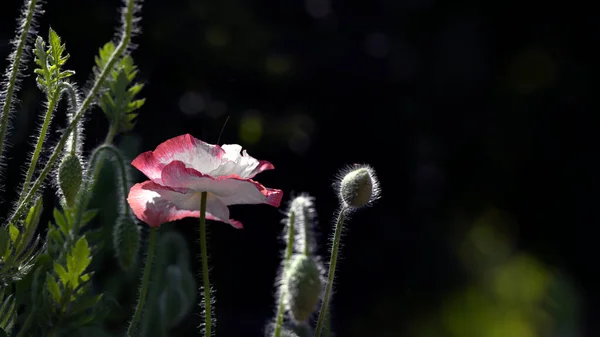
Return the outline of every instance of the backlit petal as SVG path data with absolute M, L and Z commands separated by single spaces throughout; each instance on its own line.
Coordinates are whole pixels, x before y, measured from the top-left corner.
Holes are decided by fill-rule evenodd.
M 206 143 L 188 134 L 185 134 L 168 140 L 162 143 L 153 151 L 149 151 L 141 154 L 133 160 L 132 165 L 144 173 L 148 178 L 162 185 L 161 178 L 161 170 L 169 163 L 176 160 L 183 162 L 186 166 L 203 173 L 208 173 L 212 171 L 221 164 L 221 158 L 226 152 L 219 146 Z
M 221 159 L 221 165 L 209 173 L 214 177 L 236 175 L 242 178 L 252 178 L 257 174 L 263 171 L 274 169 L 274 167 L 270 162 L 262 160 L 258 160 L 248 155 L 246 150 L 242 151 L 242 146 L 235 144 L 226 144 L 221 147 L 225 152 Z
M 157 227 L 164 223 L 173 221 L 188 217 L 199 217 L 199 213 L 200 199 L 193 193 L 183 193 L 167 187 L 162 186 L 152 181 L 146 181 L 136 184 L 131 188 L 127 199 L 130 206 L 137 218 L 145 222 L 150 226 Z
M 189 217 L 200 218 L 200 211 L 201 194 L 189 191 L 174 189 L 162 186 L 151 181 L 146 181 L 135 185 L 130 190 L 128 198 L 128 202 L 135 215 L 141 220 L 154 227 L 160 226 L 161 224 Z M 210 195 L 207 199 L 207 207 L 206 218 L 209 220 L 214 220 L 227 223 L 236 228 L 242 228 L 242 224 L 238 221 L 229 219 L 229 211 L 226 205 L 216 197 Z
M 280 205 L 283 194 L 281 190 L 267 188 L 257 182 L 250 179 L 245 179 L 235 175 L 214 178 L 203 174 L 193 169 L 187 168 L 183 163 L 175 161 L 164 168 L 162 172 L 162 180 L 165 185 L 178 188 L 188 188 L 198 192 L 206 191 L 218 197 L 225 205 L 244 204 L 268 204 L 277 207 Z

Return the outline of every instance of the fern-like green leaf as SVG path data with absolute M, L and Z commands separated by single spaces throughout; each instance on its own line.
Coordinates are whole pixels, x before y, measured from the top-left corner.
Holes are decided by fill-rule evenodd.
M 116 126 L 117 132 L 126 132 L 133 129 L 137 115 L 135 111 L 142 107 L 145 102 L 143 98 L 139 99 L 135 97 L 140 93 L 144 86 L 142 83 L 133 83 L 138 71 L 130 55 L 126 55 L 116 63 L 115 68 L 112 70 L 106 83 L 106 89 L 100 99 L 99 105 L 111 123 Z M 102 69 L 115 48 L 114 43 L 110 42 L 100 49 L 98 56 L 95 58 L 97 69 Z

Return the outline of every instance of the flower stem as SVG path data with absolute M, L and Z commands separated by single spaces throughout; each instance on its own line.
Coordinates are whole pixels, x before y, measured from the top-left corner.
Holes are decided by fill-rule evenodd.
M 24 51 L 28 40 L 28 36 L 31 32 L 32 23 L 34 22 L 34 17 L 37 11 L 35 7 L 39 5 L 37 0 L 32 0 L 28 2 L 27 9 L 23 12 L 24 16 L 19 20 L 20 28 L 20 33 L 13 53 L 11 56 L 12 63 L 10 65 L 9 71 L 7 71 L 8 76 L 5 89 L 3 82 L 4 100 L 2 103 L 2 115 L 0 118 L 0 158 L 3 153 L 5 137 L 6 137 L 13 98 L 13 96 L 18 87 L 17 83 Z
M 294 244 L 294 239 L 295 235 L 294 231 L 295 219 L 295 212 L 290 212 L 289 220 L 288 237 L 285 257 L 284 268 L 282 272 L 282 277 L 285 278 L 285 274 L 288 270 L 291 256 L 293 252 Z M 279 290 L 278 308 L 276 322 L 274 333 L 273 337 L 280 337 L 284 316 L 284 291 L 283 287 Z
M 150 235 L 147 256 L 145 263 L 143 277 L 137 305 L 135 313 L 129 325 L 127 332 L 127 336 L 131 337 L 141 317 L 142 312 L 144 308 L 146 298 L 149 286 L 149 281 L 151 274 L 152 265 L 154 257 L 158 227 L 150 227 Z
M 328 315 L 329 305 L 335 274 L 337 260 L 341 237 L 342 230 L 346 212 L 346 208 L 342 208 L 339 213 L 335 229 L 331 254 L 326 288 L 323 300 L 321 304 L 317 326 L 316 325 L 315 337 L 320 337 L 324 327 L 325 319 Z
M 61 82 L 60 86 L 61 86 L 60 90 L 66 93 L 70 102 L 68 117 L 69 123 L 71 122 L 80 104 L 78 94 L 74 85 L 69 82 L 65 81 L 66 82 Z M 76 155 L 78 150 L 77 146 L 79 130 L 77 126 L 71 134 L 71 144 L 67 145 L 67 149 L 70 146 L 69 152 L 73 155 Z
M 19 197 L 19 203 L 22 201 L 28 191 L 30 183 L 34 173 L 37 166 L 38 159 L 39 159 L 50 124 L 55 107 L 60 96 L 60 90 L 57 90 L 53 93 L 49 94 L 47 108 L 41 128 L 39 134 L 37 138 L 37 142 L 33 152 L 23 185 L 22 190 Z
M 128 216 L 130 212 L 126 199 L 126 194 L 128 190 L 127 173 L 124 159 L 118 149 L 109 144 L 103 144 L 95 149 L 90 158 L 89 164 L 91 177 L 85 180 L 84 187 L 80 191 L 81 195 L 81 200 L 77 208 L 72 231 L 77 232 L 79 229 L 82 217 L 84 212 L 87 208 L 93 194 L 95 183 L 98 179 L 100 172 L 102 160 L 106 157 L 101 155 L 106 151 L 110 152 L 116 160 L 117 167 L 121 176 L 121 193 L 118 193 L 120 197 L 123 195 L 124 215 Z
M 207 337 L 211 336 L 212 315 L 211 300 L 210 288 L 209 273 L 206 237 L 206 214 L 207 192 L 202 192 L 201 196 L 200 219 L 200 238 L 202 267 L 203 285 L 204 294 L 205 324 L 205 336 Z

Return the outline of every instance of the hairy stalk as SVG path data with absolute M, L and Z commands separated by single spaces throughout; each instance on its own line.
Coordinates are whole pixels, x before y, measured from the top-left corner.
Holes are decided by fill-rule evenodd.
M 28 191 L 31 180 L 36 169 L 38 160 L 42 150 L 43 150 L 44 144 L 46 137 L 52 118 L 54 111 L 60 97 L 60 90 L 56 90 L 55 92 L 49 95 L 48 100 L 46 113 L 44 117 L 43 123 L 38 136 L 37 140 L 26 175 L 20 195 L 18 200 L 21 202 L 25 194 Z
M 25 17 L 19 20 L 21 30 L 13 54 L 11 54 L 12 63 L 9 67 L 8 75 L 2 109 L 2 115 L 0 119 L 0 157 L 1 159 L 4 149 L 4 143 L 6 136 L 9 119 L 13 100 L 13 96 L 17 90 L 17 80 L 18 80 L 21 62 L 24 58 L 24 50 L 33 25 L 35 13 L 40 9 L 35 8 L 38 4 L 38 0 L 29 0 L 26 11 L 23 13 Z
M 121 181 L 123 194 L 127 193 L 128 188 L 126 167 L 125 162 L 119 151 L 114 146 L 107 144 L 103 144 L 94 150 L 91 156 L 89 166 L 93 168 L 93 172 L 92 177 L 85 180 L 84 186 L 81 190 L 82 195 L 81 200 L 77 208 L 73 226 L 73 231 L 77 233 L 84 212 L 87 208 L 93 194 L 94 183 L 98 176 L 97 174 L 98 170 L 96 163 L 102 158 L 103 152 L 108 151 L 115 157 L 118 169 L 121 175 Z M 124 215 L 129 216 L 130 212 L 127 203 L 126 196 L 123 202 L 124 208 Z
M 315 337 L 321 337 L 324 326 L 326 316 L 328 316 L 329 304 L 334 280 L 338 254 L 340 244 L 343 225 L 346 213 L 346 209 L 342 208 L 338 216 L 334 234 L 328 273 L 327 284 L 323 300 L 322 301 L 315 333 Z
M 47 176 L 53 168 L 70 135 L 75 129 L 79 121 L 93 102 L 104 83 L 108 75 L 112 70 L 115 64 L 127 50 L 130 42 L 134 23 L 133 12 L 134 14 L 136 0 L 127 0 L 124 18 L 123 34 L 121 40 L 117 46 L 94 83 L 92 88 L 88 93 L 78 109 L 76 113 L 59 140 L 46 165 L 25 197 L 11 216 L 8 222 L 10 223 L 21 217 L 26 207 L 43 183 Z
M 284 260 L 284 268 L 282 272 L 282 278 L 285 278 L 285 274 L 289 268 L 290 259 L 292 255 L 294 246 L 294 239 L 295 235 L 294 231 L 295 219 L 295 212 L 290 212 L 289 222 L 288 237 L 285 257 Z M 273 336 L 276 337 L 280 337 L 285 312 L 284 301 L 284 292 L 283 287 L 280 287 L 278 305 L 277 315 L 275 328 Z
M 104 164 L 104 158 L 103 153 L 98 154 L 94 153 L 92 157 L 98 155 L 98 157 L 90 161 L 90 169 L 92 173 L 91 179 L 88 180 L 89 185 L 81 192 L 86 193 L 86 195 L 80 204 L 79 207 L 83 212 L 89 204 L 92 195 L 92 191 L 94 190 Z M 116 135 L 116 128 L 114 124 L 111 124 L 108 132 L 104 142 L 97 150 L 105 146 L 111 146 L 113 140 Z M 126 172 L 123 163 L 121 171 L 122 177 L 125 185 L 124 188 L 123 193 L 126 193 L 127 189 L 126 182 Z M 115 154 L 120 162 L 124 162 L 122 158 L 120 154 Z M 75 222 L 77 225 L 82 217 L 77 217 Z M 119 152 L 113 148 L 113 153 Z
M 211 337 L 212 319 L 211 297 L 210 290 L 209 271 L 208 262 L 207 245 L 206 234 L 206 214 L 207 192 L 202 192 L 201 196 L 200 219 L 200 241 L 201 249 L 202 271 L 203 282 L 205 317 L 205 337 Z
M 78 94 L 76 89 L 74 85 L 68 82 L 61 82 L 61 91 L 66 92 L 70 101 L 70 108 L 73 110 L 69 112 L 69 124 L 72 120 L 72 118 L 75 114 L 80 104 Z M 78 138 L 79 131 L 77 126 L 71 134 L 71 143 L 69 151 L 73 156 L 77 153 L 78 145 L 78 141 L 80 141 Z
M 151 275 L 152 266 L 154 257 L 158 227 L 150 227 L 150 235 L 147 256 L 145 264 L 141 287 L 137 305 L 136 310 L 127 330 L 127 336 L 131 337 L 136 328 L 139 321 L 141 317 L 144 307 L 149 286 L 149 282 Z

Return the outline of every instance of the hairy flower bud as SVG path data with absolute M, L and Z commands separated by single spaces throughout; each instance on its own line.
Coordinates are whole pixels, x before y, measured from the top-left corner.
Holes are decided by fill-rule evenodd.
M 113 229 L 113 242 L 116 258 L 120 266 L 123 270 L 127 270 L 134 264 L 137 257 L 140 244 L 140 233 L 137 224 L 129 217 L 122 216 L 118 218 Z
M 373 169 L 367 166 L 361 166 L 357 165 L 341 176 L 341 180 L 339 184 L 339 196 L 346 207 L 353 208 L 359 208 L 367 205 L 379 197 L 379 185 L 374 172 Z
M 69 154 L 65 156 L 60 164 L 58 172 L 58 179 L 59 187 L 64 197 L 66 203 L 68 207 L 73 207 L 78 193 L 83 181 L 83 171 L 80 159 L 75 155 Z
M 309 195 L 305 193 L 296 197 L 290 202 L 287 220 L 287 229 L 288 231 L 290 226 L 289 222 L 294 220 L 294 246 L 297 253 L 303 253 L 307 255 L 313 252 L 315 247 L 315 241 L 313 229 L 316 217 L 316 213 L 313 200 L 315 199 Z M 292 213 L 294 214 L 293 219 L 292 218 Z
M 312 257 L 301 254 L 297 254 L 292 257 L 289 269 L 285 273 L 283 283 L 284 301 L 286 305 L 286 309 L 292 314 L 293 319 L 297 322 L 304 322 L 310 318 L 321 298 L 321 294 L 323 287 L 321 268 L 318 262 Z

